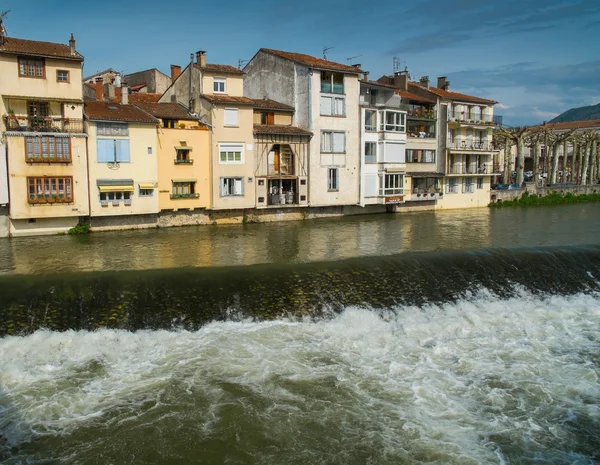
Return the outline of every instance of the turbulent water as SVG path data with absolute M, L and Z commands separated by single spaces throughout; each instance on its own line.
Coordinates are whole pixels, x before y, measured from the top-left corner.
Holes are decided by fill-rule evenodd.
M 522 230 L 516 232 L 503 221 L 492 222 L 485 240 L 468 248 L 476 223 L 442 218 L 442 230 L 418 228 L 428 223 L 420 217 L 405 228 L 403 243 L 393 248 L 397 219 L 367 220 L 329 225 L 346 232 L 338 237 L 322 225 L 301 227 L 292 244 L 273 229 L 240 229 L 229 241 L 215 237 L 217 262 L 182 262 L 195 267 L 149 267 L 142 265 L 163 249 L 139 246 L 132 266 L 124 253 L 112 260 L 110 241 L 102 244 L 70 242 L 63 257 L 90 250 L 95 267 L 79 256 L 71 269 L 63 259 L 21 242 L 0 245 L 0 256 L 14 257 L 0 278 L 0 463 L 7 464 L 361 464 L 600 464 L 600 210 L 583 206 L 568 210 L 547 210 L 551 226 L 542 222 L 545 209 L 517 211 Z M 222 267 L 228 248 L 234 254 L 239 239 L 249 254 L 251 266 Z M 326 257 L 327 245 L 343 238 L 355 238 Z M 182 230 L 182 236 L 169 232 L 170 239 L 195 237 L 191 230 Z M 277 256 L 275 236 L 288 246 Z M 377 255 L 388 242 L 395 253 Z M 184 258 L 187 245 L 184 239 L 176 256 Z M 266 265 L 259 254 L 269 242 Z M 561 211 L 569 212 L 566 224 L 559 222 Z M 59 274 L 38 273 L 46 268 Z M 37 272 L 25 276 L 28 266 Z

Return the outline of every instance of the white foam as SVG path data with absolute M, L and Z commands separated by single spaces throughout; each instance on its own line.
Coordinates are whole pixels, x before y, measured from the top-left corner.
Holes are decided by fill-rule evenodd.
M 93 425 L 110 438 L 110 424 L 141 424 L 152 409 L 163 414 L 192 416 L 207 439 L 231 420 L 224 411 L 238 408 L 254 422 L 253 426 L 275 441 L 298 435 L 286 448 L 310 462 L 311 444 L 330 441 L 329 454 L 344 462 L 341 448 L 364 443 L 379 448 L 373 457 L 446 462 L 471 459 L 476 463 L 505 463 L 507 446 L 498 442 L 498 437 L 513 438 L 515 450 L 549 454 L 557 460 L 574 457 L 587 463 L 575 450 L 573 425 L 583 421 L 600 423 L 598 367 L 592 360 L 600 350 L 600 298 L 596 295 L 553 296 L 544 298 L 522 292 L 517 297 L 502 301 L 484 292 L 454 304 L 396 309 L 393 313 L 350 308 L 334 318 L 321 322 L 289 321 L 212 323 L 195 332 L 141 331 L 52 332 L 40 331 L 26 337 L 8 337 L 0 340 L 0 431 L 11 445 L 19 445 L 39 435 L 71 435 L 84 425 Z M 310 438 L 309 431 L 325 428 L 331 436 Z M 204 409 L 185 411 L 187 401 Z M 177 398 L 169 393 L 176 388 Z

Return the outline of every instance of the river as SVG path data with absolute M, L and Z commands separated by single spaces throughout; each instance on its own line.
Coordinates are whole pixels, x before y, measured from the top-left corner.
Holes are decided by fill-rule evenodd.
M 161 464 L 217 463 L 240 464 L 504 464 L 511 463 L 592 464 L 600 462 L 600 204 L 370 216 L 300 222 L 103 233 L 80 237 L 61 236 L 0 241 L 0 429 L 0 463 Z

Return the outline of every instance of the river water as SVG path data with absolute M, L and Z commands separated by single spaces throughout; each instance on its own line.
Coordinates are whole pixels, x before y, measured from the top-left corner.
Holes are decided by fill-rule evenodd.
M 78 237 L 34 238 L 0 241 L 0 444 L 0 463 L 163 464 L 215 463 L 242 464 L 503 464 L 508 463 L 589 464 L 600 463 L 600 205 L 589 205 L 374 216 L 304 222 L 109 233 Z

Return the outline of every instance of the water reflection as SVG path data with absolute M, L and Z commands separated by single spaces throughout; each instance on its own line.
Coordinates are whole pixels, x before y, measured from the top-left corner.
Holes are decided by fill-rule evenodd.
M 597 243 L 600 236 L 600 204 L 586 204 L 539 208 L 484 209 L 380 215 L 279 223 L 195 227 L 109 232 L 80 237 L 62 236 L 23 238 L 0 240 L 0 274 L 30 274 L 75 271 L 200 267 L 265 263 L 292 263 L 335 260 L 363 256 L 395 254 L 406 251 L 455 250 L 476 248 Z

